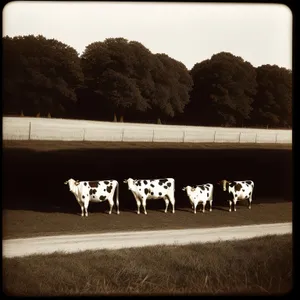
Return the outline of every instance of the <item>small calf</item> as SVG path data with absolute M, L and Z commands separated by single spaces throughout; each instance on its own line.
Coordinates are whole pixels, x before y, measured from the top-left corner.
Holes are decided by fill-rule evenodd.
M 213 193 L 213 184 L 207 183 L 208 184 L 198 185 L 194 187 L 188 186 L 186 186 L 181 190 L 186 191 L 195 214 L 196 214 L 196 209 L 199 202 L 201 202 L 203 206 L 202 212 L 204 213 L 206 204 L 208 201 L 210 204 L 210 211 L 212 211 Z

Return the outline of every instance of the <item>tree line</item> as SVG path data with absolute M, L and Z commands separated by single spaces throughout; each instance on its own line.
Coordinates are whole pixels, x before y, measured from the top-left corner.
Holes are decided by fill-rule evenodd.
M 123 38 L 111 38 L 89 44 L 80 56 L 74 48 L 54 39 L 47 39 L 41 35 L 29 36 L 3 37 L 3 114 L 33 116 L 128 122 L 159 123 L 185 125 L 290 128 L 292 124 L 292 71 L 275 65 L 264 65 L 256 67 L 239 57 L 227 52 L 221 52 L 204 61 L 196 63 L 190 71 L 185 65 L 165 54 L 154 54 L 141 43 Z

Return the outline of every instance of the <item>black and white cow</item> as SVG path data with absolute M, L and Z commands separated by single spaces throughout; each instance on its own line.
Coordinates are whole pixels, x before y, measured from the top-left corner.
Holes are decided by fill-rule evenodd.
M 165 213 L 167 212 L 169 203 L 170 201 L 172 205 L 172 212 L 175 213 L 175 198 L 174 194 L 175 190 L 175 181 L 173 178 L 153 179 L 141 179 L 135 180 L 130 178 L 123 181 L 128 184 L 128 189 L 131 190 L 135 198 L 137 205 L 137 214 L 140 214 L 140 206 L 142 202 L 144 210 L 144 214 L 147 214 L 146 207 L 146 199 L 159 199 L 163 198 L 165 202 Z
M 196 214 L 196 209 L 199 202 L 202 203 L 203 207 L 202 211 L 205 212 L 205 207 L 207 202 L 211 203 L 210 204 L 210 211 L 212 211 L 213 193 L 213 184 L 207 183 L 208 184 L 198 185 L 194 187 L 190 186 L 183 187 L 182 191 L 186 191 L 195 214 Z
M 117 214 L 119 214 L 119 183 L 115 180 L 91 181 L 75 181 L 74 179 L 70 179 L 63 184 L 69 184 L 69 190 L 73 193 L 77 200 L 81 208 L 81 216 L 84 216 L 84 210 L 86 218 L 88 215 L 88 210 L 89 202 L 102 202 L 108 200 L 110 207 L 109 215 L 112 213 L 112 209 L 114 205 L 114 201 L 113 200 L 115 191 L 117 188 L 116 195 L 116 202 Z
M 252 195 L 253 197 L 254 182 L 250 180 L 238 181 L 232 181 L 232 182 L 225 180 L 221 180 L 218 184 L 222 185 L 223 191 L 228 193 L 230 198 L 228 199 L 229 203 L 229 212 L 231 212 L 232 201 L 234 205 L 234 211 L 236 211 L 236 205 L 237 201 L 244 200 L 248 200 L 248 208 L 251 209 Z

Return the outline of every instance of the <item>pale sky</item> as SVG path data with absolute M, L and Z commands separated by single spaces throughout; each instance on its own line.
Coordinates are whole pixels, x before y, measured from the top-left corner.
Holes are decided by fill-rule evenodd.
M 279 4 L 196 3 L 144 2 L 51 2 L 46 1 L 36 2 L 14 1 L 6 5 L 3 10 L 3 35 L 13 37 L 19 35 L 40 34 L 47 38 L 54 38 L 74 48 L 81 54 L 89 44 L 109 38 L 121 37 L 140 42 L 153 53 L 164 53 L 181 62 L 190 70 L 196 63 L 208 59 L 213 55 L 223 51 L 229 52 L 249 62 L 255 67 L 266 64 L 275 64 L 292 70 L 292 13 L 287 6 Z

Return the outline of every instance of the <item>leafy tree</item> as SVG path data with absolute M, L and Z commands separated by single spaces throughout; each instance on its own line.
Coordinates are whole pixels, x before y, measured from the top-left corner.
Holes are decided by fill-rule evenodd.
M 81 70 L 78 54 L 73 48 L 62 43 L 54 39 L 47 39 L 40 35 L 37 36 L 29 35 L 11 38 L 7 36 L 3 38 L 3 83 L 4 113 L 20 113 L 21 110 L 27 115 L 35 116 L 38 112 L 45 116 L 49 113 L 53 116 L 66 116 L 68 108 L 76 101 L 76 96 L 75 89 L 80 86 L 83 80 L 83 74 Z
M 173 117 L 177 113 L 182 113 L 189 100 L 189 92 L 192 86 L 192 79 L 186 67 L 181 63 L 163 54 L 154 55 L 146 48 L 141 43 L 120 38 L 114 39 L 110 38 L 102 42 L 96 42 L 87 46 L 82 56 L 82 66 L 85 76 L 85 82 L 87 87 L 109 100 L 115 109 L 113 115 L 116 115 L 123 119 L 125 114 L 130 120 L 136 120 L 141 117 L 159 118 L 161 115 Z M 139 116 L 134 118 L 133 114 Z
M 251 105 L 256 91 L 256 73 L 255 69 L 250 63 L 246 62 L 240 57 L 235 56 L 227 52 L 221 52 L 211 57 L 211 59 L 195 64 L 191 71 L 194 85 L 191 95 L 191 103 L 187 107 L 187 113 L 190 117 L 189 123 L 200 125 L 243 126 L 243 122 L 249 118 L 252 109 Z
M 151 52 L 138 42 L 129 42 L 123 38 L 110 38 L 102 42 L 96 42 L 87 46 L 81 57 L 82 61 L 82 66 L 85 76 L 85 82 L 87 87 L 109 100 L 112 104 L 114 108 L 114 114 L 120 116 L 120 120 L 127 112 L 138 111 L 143 112 L 150 108 L 149 102 L 151 95 L 151 90 L 148 90 L 151 79 L 149 72 L 152 67 L 152 56 Z
M 279 67 L 276 65 L 262 65 L 256 69 L 257 75 L 258 90 L 254 99 L 252 117 L 251 123 L 254 125 L 258 125 L 270 127 L 290 127 L 292 124 L 292 71 L 284 68 Z
M 154 90 L 154 96 L 151 101 L 153 112 L 152 112 L 160 121 L 160 116 L 173 117 L 178 113 L 183 113 L 185 107 L 189 102 L 189 94 L 192 88 L 193 84 L 192 78 L 184 64 L 172 58 L 165 54 L 156 54 L 156 68 L 152 71 L 152 75 L 155 89 Z

